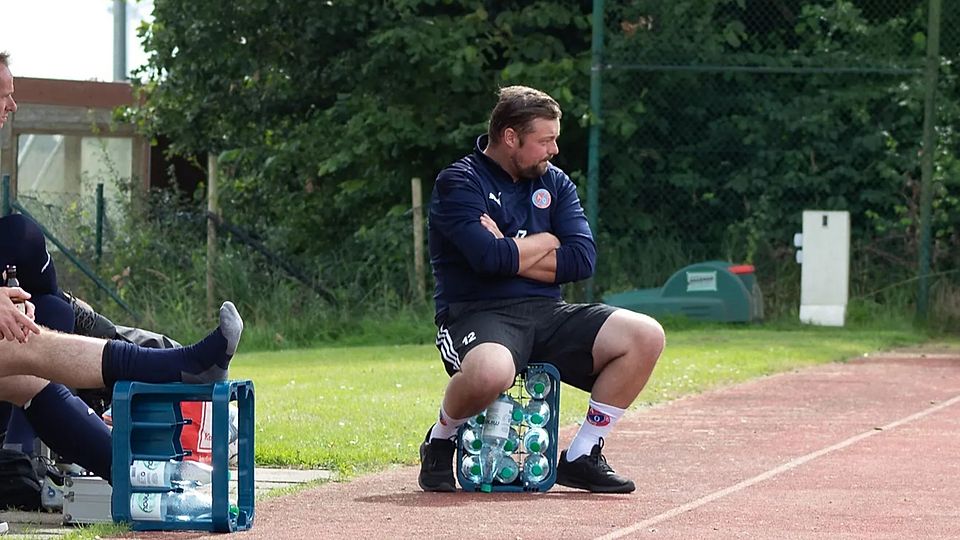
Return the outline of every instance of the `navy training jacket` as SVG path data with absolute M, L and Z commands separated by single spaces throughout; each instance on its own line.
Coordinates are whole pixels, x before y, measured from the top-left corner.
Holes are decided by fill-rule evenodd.
M 438 324 L 443 321 L 449 304 L 466 301 L 534 297 L 561 298 L 560 284 L 585 279 L 594 274 L 596 247 L 574 184 L 562 170 L 550 164 L 545 174 L 536 179 L 515 181 L 496 162 L 482 153 L 488 142 L 486 134 L 478 138 L 473 152 L 441 171 L 436 179 L 429 211 L 429 250 L 436 286 L 434 297 Z M 558 238 L 556 282 L 551 284 L 518 276 L 519 252 L 512 238 L 535 234 L 548 231 Z M 505 238 L 497 239 L 480 224 L 480 215 L 487 213 L 496 223 Z

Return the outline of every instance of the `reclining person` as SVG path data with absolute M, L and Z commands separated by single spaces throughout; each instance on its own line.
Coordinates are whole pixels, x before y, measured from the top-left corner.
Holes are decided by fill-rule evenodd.
M 77 322 L 92 320 L 73 310 L 78 304 L 61 292 L 57 284 L 56 271 L 39 227 L 24 216 L 0 217 L 0 271 L 8 264 L 17 265 L 23 289 L 0 288 L 0 400 L 10 401 L 20 408 L 43 441 L 58 454 L 109 480 L 111 455 L 110 432 L 101 419 L 62 384 L 78 388 L 111 387 L 116 380 L 128 379 L 149 382 L 208 382 L 225 378 L 228 364 L 240 338 L 242 321 L 231 303 L 225 303 L 220 309 L 220 327 L 199 343 L 184 349 L 149 350 L 119 341 L 108 342 L 58 333 L 48 329 L 87 332 L 93 330 L 77 327 Z M 14 94 L 14 79 L 9 68 L 9 54 L 0 51 L 0 128 L 17 109 Z M 25 301 L 26 313 L 18 311 L 12 300 Z M 37 323 L 48 328 L 43 331 Z
M 206 383 L 226 380 L 230 361 L 235 353 L 243 330 L 243 322 L 233 303 L 225 302 L 219 310 L 219 326 L 201 341 L 183 348 L 152 349 L 117 340 L 107 340 L 61 333 L 38 326 L 33 320 L 34 306 L 29 302 L 30 294 L 19 288 L 0 287 L 0 399 L 22 407 L 26 416 L 42 440 L 56 453 L 109 480 L 112 452 L 109 428 L 63 385 L 75 388 L 108 388 L 118 381 Z M 14 302 L 25 302 L 26 314 L 20 311 Z
M 35 306 L 35 322 L 44 327 L 66 333 L 71 333 L 107 339 L 118 339 L 153 348 L 171 348 L 180 344 L 162 335 L 137 328 L 117 326 L 108 319 L 97 313 L 86 303 L 61 290 L 58 284 L 56 268 L 53 259 L 47 249 L 43 232 L 37 224 L 26 216 L 16 214 L 0 218 L 0 270 L 13 266 L 17 268 L 17 276 L 21 287 L 31 295 L 31 301 Z M 0 406 L 0 426 L 7 426 L 2 447 L 32 454 L 35 449 L 36 430 L 20 408 L 2 402 Z M 101 410 L 106 406 L 97 406 L 109 401 L 110 389 L 99 391 L 89 390 L 80 394 L 82 400 Z M 74 395 L 68 391 L 60 397 L 66 399 Z

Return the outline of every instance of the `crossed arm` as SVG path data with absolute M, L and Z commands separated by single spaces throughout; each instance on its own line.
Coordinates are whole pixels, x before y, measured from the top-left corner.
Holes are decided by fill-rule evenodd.
M 546 231 L 521 238 L 513 238 L 519 253 L 519 268 L 517 275 L 545 283 L 555 283 L 557 262 L 556 249 L 561 245 L 556 236 Z M 493 219 L 486 214 L 482 214 L 480 220 L 482 226 L 499 239 L 504 237 Z

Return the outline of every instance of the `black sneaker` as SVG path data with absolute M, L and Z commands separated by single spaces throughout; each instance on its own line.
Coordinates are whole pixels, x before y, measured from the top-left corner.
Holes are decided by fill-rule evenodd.
M 453 469 L 453 461 L 455 449 L 455 441 L 447 439 L 431 439 L 432 426 L 428 430 L 424 441 L 420 447 L 421 468 L 418 479 L 418 484 L 424 491 L 433 492 L 452 492 L 456 491 Z
M 75 318 L 75 327 L 73 333 L 81 335 L 106 339 L 113 339 L 116 334 L 116 328 L 113 322 L 96 312 L 89 304 L 65 291 L 61 291 L 62 296 L 70 305 L 74 312 Z
M 604 442 L 602 437 L 598 444 L 593 446 L 589 455 L 582 456 L 571 462 L 566 460 L 567 450 L 562 452 L 558 461 L 556 483 L 569 487 L 602 493 L 629 493 L 635 491 L 635 485 L 633 481 L 616 474 L 607 463 L 606 458 L 600 453 Z

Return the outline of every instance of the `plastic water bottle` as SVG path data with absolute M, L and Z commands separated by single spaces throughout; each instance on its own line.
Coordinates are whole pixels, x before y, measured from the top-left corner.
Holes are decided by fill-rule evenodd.
M 503 455 L 497 465 L 496 480 L 503 484 L 511 484 L 519 475 L 519 466 L 515 460 L 509 455 Z
M 550 462 L 543 454 L 530 454 L 525 460 L 523 468 L 523 480 L 532 485 L 536 485 L 542 483 L 550 474 Z
M 228 409 L 229 413 L 228 445 L 229 451 L 229 464 L 236 467 L 239 456 L 239 412 L 238 407 L 231 402 Z
M 504 443 L 509 439 L 512 421 L 513 403 L 511 398 L 502 393 L 486 410 L 484 426 L 481 433 L 483 445 L 480 451 L 481 469 L 482 474 L 481 483 L 481 491 L 488 492 L 492 491 L 492 485 L 497 469 L 497 465 L 504 454 Z
M 527 430 L 523 438 L 523 448 L 530 454 L 543 454 L 549 446 L 549 437 L 546 431 L 542 428 L 532 428 Z
M 510 396 L 507 396 L 511 403 L 513 407 L 511 413 L 511 424 L 519 426 L 523 421 L 525 417 L 525 410 L 523 405 L 517 400 Z
M 467 422 L 467 425 L 472 428 L 475 428 L 479 431 L 482 427 L 484 423 L 485 419 L 485 411 L 469 418 Z
M 181 493 L 174 492 L 154 493 L 148 493 L 136 492 L 131 495 L 130 506 L 131 518 L 135 520 L 150 521 L 179 521 L 183 522 L 202 521 L 208 521 L 212 519 L 212 495 L 193 489 L 189 489 Z
M 530 400 L 527 404 L 524 410 L 524 415 L 528 425 L 532 427 L 545 427 L 550 419 L 550 406 L 546 401 L 540 400 Z
M 131 486 L 145 487 L 149 486 L 158 487 L 194 487 L 200 485 L 209 485 L 211 481 L 213 468 L 209 465 L 193 461 L 178 461 L 174 460 L 166 461 L 144 461 L 134 460 L 130 468 L 130 480 Z
M 503 450 L 506 455 L 510 455 L 517 451 L 520 447 L 521 442 L 517 430 L 512 427 L 511 426 L 508 438 L 503 444 Z
M 552 387 L 552 382 L 550 376 L 545 372 L 539 372 L 532 374 L 528 374 L 525 380 L 525 389 L 531 398 L 537 400 L 542 400 L 549 394 Z
M 461 470 L 464 476 L 472 483 L 477 484 L 481 482 L 481 469 L 479 457 L 469 455 L 462 458 L 461 466 Z
M 471 454 L 479 454 L 483 444 L 481 436 L 481 431 L 482 427 L 475 428 L 471 427 L 467 427 L 462 433 L 461 440 L 463 449 Z

